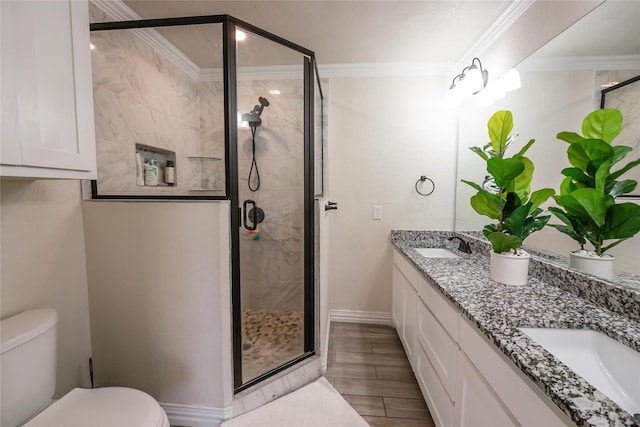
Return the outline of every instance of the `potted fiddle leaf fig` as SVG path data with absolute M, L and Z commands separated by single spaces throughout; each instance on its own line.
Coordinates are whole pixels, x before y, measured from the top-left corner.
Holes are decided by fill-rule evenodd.
M 574 132 L 559 132 L 557 138 L 568 143 L 567 156 L 572 167 L 566 168 L 561 172 L 565 177 L 560 186 L 560 194 L 554 198 L 559 207 L 548 208 L 563 224 L 549 224 L 578 242 L 581 249 L 570 253 L 570 266 L 610 280 L 613 276 L 614 257 L 605 252 L 627 239 L 632 237 L 640 231 L 640 205 L 629 202 L 616 204 L 616 197 L 629 193 L 637 187 L 637 181 L 629 179 L 619 179 L 627 172 L 640 164 L 640 158 L 632 161 L 619 168 L 615 167 L 633 148 L 622 145 L 611 145 L 622 129 L 623 117 L 618 109 L 599 109 L 587 115 L 582 124 L 582 136 Z M 585 250 L 587 242 L 592 245 L 594 249 Z
M 524 285 L 528 277 L 529 254 L 520 247 L 528 236 L 544 227 L 550 219 L 550 214 L 539 207 L 556 192 L 552 189 L 546 188 L 531 192 L 531 184 L 534 166 L 530 159 L 523 156 L 536 140 L 531 139 L 519 152 L 511 157 L 506 157 L 505 152 L 517 135 L 512 134 L 513 124 L 512 112 L 504 110 L 496 112 L 488 122 L 489 143 L 483 147 L 473 147 L 469 148 L 486 161 L 488 177 L 482 185 L 466 180 L 461 180 L 478 191 L 470 200 L 471 205 L 476 212 L 495 221 L 484 227 L 483 234 L 491 243 L 493 250 L 491 254 L 490 275 L 491 279 L 503 284 Z

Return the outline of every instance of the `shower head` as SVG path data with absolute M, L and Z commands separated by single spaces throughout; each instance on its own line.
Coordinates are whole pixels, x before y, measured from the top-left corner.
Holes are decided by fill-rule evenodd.
M 241 117 L 241 122 L 246 122 L 249 126 L 253 128 L 257 127 L 261 125 L 262 121 L 259 114 L 257 114 L 252 111 L 253 112 L 243 114 Z
M 261 125 L 262 122 L 260 117 L 264 108 L 270 106 L 269 101 L 265 98 L 259 97 L 259 105 L 255 105 L 252 111 L 248 113 L 246 113 L 241 116 L 241 120 L 244 122 L 247 122 L 250 127 L 255 128 Z

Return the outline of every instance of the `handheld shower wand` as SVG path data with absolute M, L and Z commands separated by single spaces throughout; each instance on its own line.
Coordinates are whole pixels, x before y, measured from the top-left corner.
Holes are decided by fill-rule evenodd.
M 251 128 L 252 138 L 252 161 L 248 179 L 248 186 L 251 192 L 255 192 L 260 188 L 260 179 L 255 152 L 255 138 L 257 127 L 261 125 L 262 121 L 260 117 L 265 107 L 270 106 L 269 101 L 265 98 L 259 96 L 259 105 L 255 105 L 252 111 L 242 115 L 241 120 L 247 122 Z M 252 186 L 252 179 L 254 168 L 255 170 L 256 180 L 256 186 Z

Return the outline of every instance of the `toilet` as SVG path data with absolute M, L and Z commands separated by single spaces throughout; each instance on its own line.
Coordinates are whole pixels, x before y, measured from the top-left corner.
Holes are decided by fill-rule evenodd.
M 137 427 L 169 427 L 167 416 L 158 403 L 150 396 L 142 391 L 123 387 L 107 387 L 91 389 L 76 388 L 50 405 L 55 390 L 56 372 L 56 341 L 58 316 L 54 309 L 39 309 L 27 311 L 0 321 L 0 333 L 1 427 L 108 427 L 116 426 Z

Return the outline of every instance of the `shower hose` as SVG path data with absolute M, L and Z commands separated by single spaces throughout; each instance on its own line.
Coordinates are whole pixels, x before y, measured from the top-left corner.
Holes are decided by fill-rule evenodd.
M 251 126 L 252 140 L 252 161 L 250 170 L 248 178 L 248 186 L 251 192 L 256 192 L 260 187 L 260 177 L 258 167 L 256 160 L 255 136 L 258 127 Z M 254 188 L 252 185 L 252 177 L 254 173 L 255 168 L 255 178 L 256 184 Z

